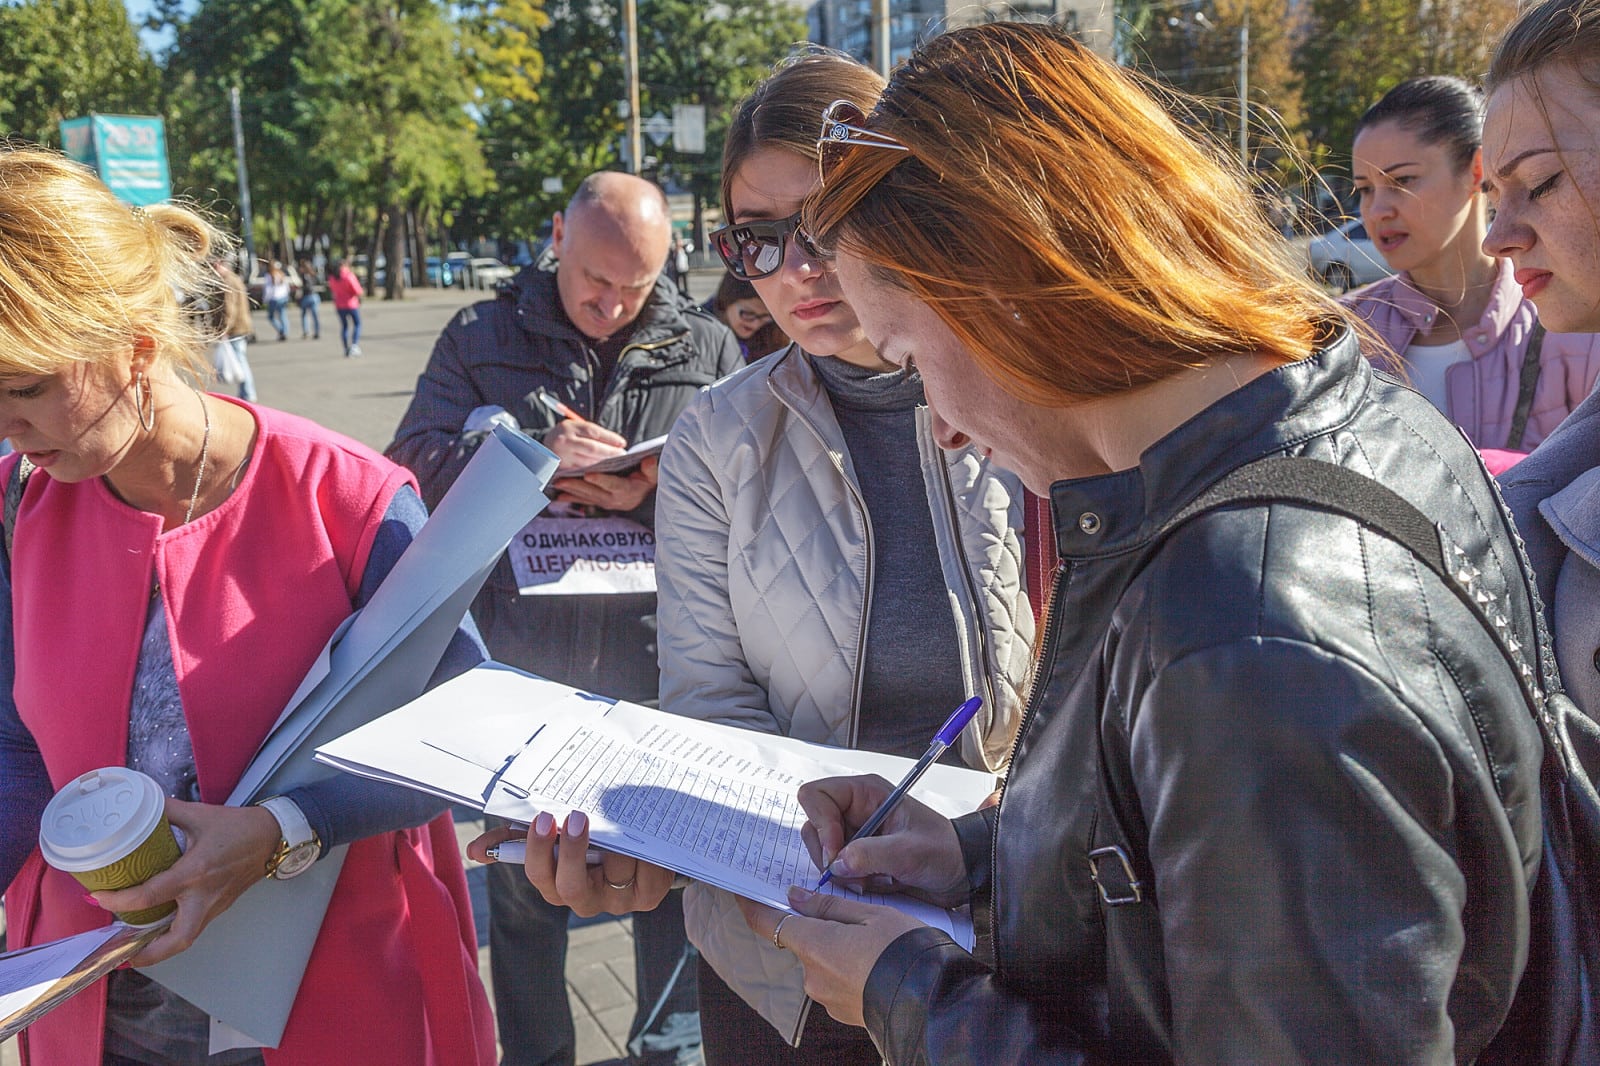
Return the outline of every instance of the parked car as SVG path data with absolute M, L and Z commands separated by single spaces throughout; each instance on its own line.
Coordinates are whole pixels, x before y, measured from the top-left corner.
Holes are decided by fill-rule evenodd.
M 1360 219 L 1349 219 L 1336 229 L 1314 238 L 1309 245 L 1310 267 L 1315 277 L 1341 292 L 1384 278 L 1393 272 L 1376 249 Z
M 449 287 L 453 282 L 453 274 L 450 264 L 442 262 L 438 256 L 429 256 L 425 261 L 426 276 L 430 285 L 437 287 Z M 377 266 L 374 272 L 374 288 L 386 285 L 387 266 L 385 257 L 379 257 Z M 409 286 L 411 277 L 412 263 L 409 257 L 403 260 L 403 276 Z
M 478 289 L 489 289 L 499 282 L 510 279 L 517 272 L 494 257 L 481 257 L 470 260 L 471 284 Z

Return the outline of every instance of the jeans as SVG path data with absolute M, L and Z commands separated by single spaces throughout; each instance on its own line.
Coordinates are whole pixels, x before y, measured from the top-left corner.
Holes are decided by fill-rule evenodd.
M 488 879 L 490 962 L 497 1023 L 502 1052 L 501 1066 L 573 1066 L 576 1056 L 574 1025 L 565 982 L 569 909 L 548 904 L 527 880 L 521 865 L 492 863 L 485 871 Z M 687 943 L 683 928 L 681 891 L 673 891 L 656 910 L 632 915 L 635 940 L 636 1011 L 629 1035 L 632 1042 L 648 1024 L 644 1062 L 673 1062 L 677 1053 L 670 1051 L 649 1055 L 650 1034 L 661 1034 L 673 1015 L 694 1015 L 697 999 L 694 957 L 683 967 L 654 1020 L 650 1016 L 678 966 Z
M 346 353 L 359 344 L 361 329 L 361 316 L 359 308 L 338 308 L 337 313 L 340 323 L 342 345 Z
M 257 398 L 253 372 L 247 358 L 248 341 L 246 337 L 229 338 L 226 343 L 233 345 L 239 362 L 243 368 L 243 376 L 238 386 L 239 390 L 238 394 L 240 398 L 253 403 Z
M 301 297 L 299 302 L 302 336 L 320 337 L 320 327 L 319 310 L 320 298 L 314 292 Z M 310 327 L 308 330 L 308 318 Z
M 280 340 L 286 339 L 288 334 L 288 324 L 286 312 L 287 300 L 270 300 L 265 303 L 269 322 L 277 332 Z

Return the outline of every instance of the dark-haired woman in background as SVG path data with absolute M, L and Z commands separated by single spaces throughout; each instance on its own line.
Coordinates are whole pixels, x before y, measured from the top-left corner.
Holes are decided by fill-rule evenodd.
M 1352 171 L 1364 225 L 1380 253 L 1397 274 L 1344 297 L 1345 304 L 1368 321 L 1388 349 L 1368 353 L 1383 368 L 1401 370 L 1410 383 L 1464 431 L 1499 471 L 1541 442 L 1587 396 L 1600 372 L 1600 338 L 1590 333 L 1563 335 L 1540 331 L 1535 306 L 1525 298 L 1509 261 L 1494 259 L 1482 249 L 1488 220 L 1482 157 L 1483 97 L 1479 90 L 1457 77 L 1429 76 L 1402 82 L 1366 111 L 1356 126 Z
M 923 45 L 896 73 L 870 116 L 836 106 L 824 121 L 823 186 L 805 217 L 881 357 L 920 372 L 940 443 L 988 455 L 1052 502 L 1061 557 L 1035 681 L 999 806 L 949 821 L 909 798 L 877 835 L 843 845 L 889 791 L 875 778 L 838 778 L 802 787 L 819 861 L 848 879 L 874 875 L 948 905 L 988 899 L 993 955 L 975 955 L 892 909 L 792 889 L 793 915 L 751 907 L 750 924 L 801 958 L 808 992 L 839 1019 L 866 1026 L 890 1063 L 1444 1063 L 1481 1061 L 1514 996 L 1529 945 L 1528 888 L 1538 869 L 1540 740 L 1518 674 L 1478 616 L 1405 548 L 1349 518 L 1315 507 L 1242 501 L 1178 523 L 1187 506 L 1223 478 L 1260 459 L 1300 456 L 1372 479 L 1413 503 L 1452 545 L 1521 647 L 1534 641 L 1532 604 L 1495 491 L 1468 442 L 1423 398 L 1372 371 L 1341 308 L 1277 255 L 1279 240 L 1221 149 L 1199 145 L 1137 78 L 1046 25 L 1000 22 L 948 32 Z
M 715 294 L 705 305 L 706 310 L 728 325 L 735 335 L 747 363 L 788 345 L 789 339 L 777 323 L 751 282 L 727 271 L 723 277 Z

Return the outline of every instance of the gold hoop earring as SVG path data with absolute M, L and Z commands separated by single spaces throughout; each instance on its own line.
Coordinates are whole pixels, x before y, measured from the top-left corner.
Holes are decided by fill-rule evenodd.
M 136 375 L 135 388 L 135 397 L 136 411 L 141 427 L 147 432 L 153 431 L 155 420 L 155 406 L 153 396 L 153 386 L 145 373 L 141 372 Z M 149 405 L 146 412 L 146 401 Z

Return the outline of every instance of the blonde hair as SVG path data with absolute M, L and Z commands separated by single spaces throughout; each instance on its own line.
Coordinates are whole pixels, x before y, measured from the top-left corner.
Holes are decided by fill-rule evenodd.
M 807 208 L 807 226 L 824 247 L 837 245 L 864 260 L 874 272 L 928 304 L 995 380 L 1020 399 L 1053 407 L 1130 390 L 1230 355 L 1258 353 L 1286 363 L 1311 352 L 1323 320 L 1340 315 L 1338 307 L 1290 262 L 1237 169 L 1181 128 L 1145 83 L 1052 28 L 1037 24 L 997 23 L 949 32 L 926 43 L 896 71 L 866 125 L 910 149 L 847 148 Z
M 155 365 L 187 371 L 202 380 L 210 374 L 206 350 L 216 336 L 206 309 L 221 301 L 221 285 L 208 261 L 227 252 L 232 242 L 196 211 L 173 203 L 133 209 L 117 199 L 93 172 L 55 152 L 36 148 L 0 148 L 0 376 L 58 373 L 71 364 L 108 360 L 138 337 L 153 341 Z

